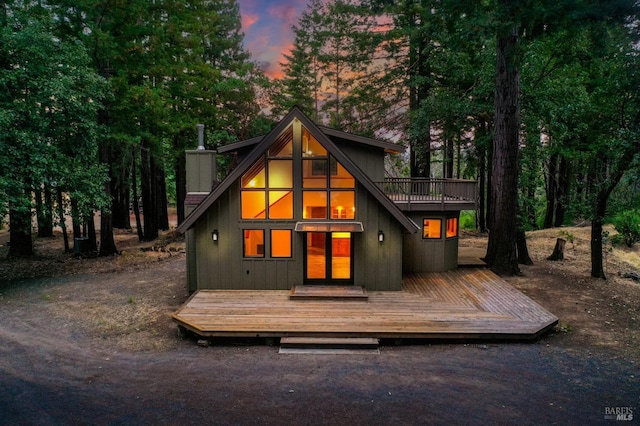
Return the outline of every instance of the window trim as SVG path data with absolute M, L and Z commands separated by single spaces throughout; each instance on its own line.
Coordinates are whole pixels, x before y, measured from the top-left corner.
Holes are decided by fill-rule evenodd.
M 427 217 L 423 218 L 422 231 L 422 239 L 433 240 L 438 240 L 442 239 L 442 228 L 443 218 Z M 437 237 L 435 237 L 425 236 L 425 221 L 438 221 L 439 223 L 439 232 Z
M 445 223 L 445 238 L 448 239 L 455 238 L 459 236 L 459 219 L 456 217 L 447 217 Z M 449 235 L 449 222 L 451 221 L 455 221 L 455 230 L 453 235 Z
M 290 229 L 281 229 L 275 228 L 269 230 L 269 258 L 276 259 L 293 259 L 293 231 Z M 274 240 L 273 235 L 274 231 L 285 231 L 289 233 L 289 252 L 290 252 L 289 256 L 276 256 L 272 253 L 274 252 L 273 247 L 273 242 Z
M 266 257 L 265 248 L 266 243 L 265 238 L 265 229 L 255 228 L 244 228 L 240 231 L 242 231 L 242 242 L 243 240 L 242 249 L 243 259 L 263 259 Z M 262 245 L 263 247 L 262 254 L 252 255 L 247 255 L 247 249 L 245 233 L 248 231 L 258 231 L 262 232 Z

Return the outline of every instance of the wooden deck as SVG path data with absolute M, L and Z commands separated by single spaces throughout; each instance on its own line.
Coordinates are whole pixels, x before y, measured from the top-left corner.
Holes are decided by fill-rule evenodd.
M 528 340 L 536 338 L 556 324 L 559 319 L 487 269 L 460 269 L 443 273 L 415 274 L 404 278 L 402 292 L 368 292 L 368 300 L 289 300 L 289 291 L 211 290 L 198 290 L 173 316 L 173 320 L 179 325 L 201 336 L 248 337 L 282 337 L 286 336 L 333 337 L 415 338 L 426 339 L 506 339 Z

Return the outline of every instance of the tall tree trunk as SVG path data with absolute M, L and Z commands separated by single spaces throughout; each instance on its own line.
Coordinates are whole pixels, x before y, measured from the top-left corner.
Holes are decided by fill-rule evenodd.
M 568 197 L 570 185 L 569 175 L 570 171 L 570 167 L 569 162 L 565 156 L 561 156 L 558 174 L 558 190 L 555 214 L 554 227 L 561 227 L 564 223 L 566 211 L 568 203 Z
M 429 41 L 422 35 L 418 29 L 414 29 L 410 41 L 410 62 L 409 67 L 411 71 L 410 82 L 410 94 L 409 105 L 411 121 L 410 140 L 410 177 L 430 177 L 431 159 L 431 146 L 430 119 L 418 120 L 419 110 L 421 109 L 422 101 L 428 98 L 431 87 L 430 83 L 431 73 L 430 64 L 428 60 L 429 53 Z
M 606 279 L 603 262 L 603 250 L 602 231 L 608 196 L 605 191 L 601 191 L 598 195 L 596 202 L 596 209 L 594 217 L 592 221 L 591 236 L 590 246 L 591 246 L 591 277 Z
M 486 208 L 487 200 L 487 167 L 488 145 L 487 141 L 489 136 L 489 126 L 488 121 L 480 117 L 477 135 L 476 139 L 482 141 L 477 145 L 478 155 L 479 195 L 477 224 L 480 232 L 487 232 L 487 227 L 486 218 L 487 212 Z
M 35 191 L 36 210 L 38 230 L 37 235 L 42 238 L 45 237 L 49 237 L 53 236 L 53 221 L 51 192 L 49 187 L 45 186 L 43 191 Z
M 158 228 L 165 231 L 169 229 L 168 209 L 168 205 L 166 183 L 166 177 L 164 169 L 164 165 L 156 161 L 153 164 L 156 170 L 155 175 L 156 206 L 156 210 L 158 214 Z
M 498 35 L 496 82 L 495 117 L 495 133 L 493 159 L 493 178 L 491 198 L 492 216 L 486 260 L 493 271 L 500 275 L 510 275 L 519 274 L 516 245 L 517 239 L 518 179 L 518 147 L 520 126 L 519 89 L 520 76 L 516 55 L 518 40 L 516 29 L 512 27 L 511 31 Z
M 491 222 L 493 215 L 492 197 L 493 187 L 493 163 L 494 141 L 492 137 L 487 147 L 488 148 L 487 165 L 487 171 L 486 194 L 486 222 L 487 230 L 491 229 Z
M 176 191 L 177 217 L 177 221 L 178 225 L 184 221 L 185 217 L 185 212 L 184 203 L 186 196 L 186 177 L 185 154 L 183 150 L 175 160 L 174 167 Z
M 88 246 L 87 248 L 90 252 L 95 253 L 97 252 L 97 236 L 95 224 L 95 215 L 93 214 L 86 219 L 86 223 L 87 231 L 85 236 L 88 238 Z
M 547 167 L 546 197 L 546 207 L 545 216 L 542 228 L 547 229 L 552 227 L 554 222 L 554 214 L 556 210 L 557 200 L 557 172 L 558 154 L 556 152 L 550 156 Z
M 531 200 L 527 204 L 527 210 L 526 215 L 528 224 L 530 229 L 534 230 L 538 229 L 537 217 L 534 202 L 536 195 L 536 189 L 533 185 L 528 188 L 528 200 Z
M 141 186 L 144 217 L 144 241 L 152 241 L 158 237 L 157 207 L 155 202 L 154 179 L 153 173 L 155 169 L 151 164 L 152 158 L 146 143 L 143 139 L 143 144 L 141 147 Z
M 592 221 L 591 238 L 591 262 L 592 266 L 591 273 L 591 277 L 606 279 L 603 262 L 603 244 L 602 231 L 608 200 L 611 194 L 619 182 L 635 156 L 635 154 L 640 147 L 640 142 L 639 146 L 630 148 L 626 154 L 621 154 L 622 161 L 619 163 L 616 171 L 612 172 L 606 182 L 602 185 L 602 189 L 596 195 L 594 216 Z M 600 173 L 607 174 L 604 171 Z
M 9 223 L 10 231 L 10 243 L 8 255 L 8 258 L 33 256 L 34 252 L 33 247 L 33 242 L 31 232 L 31 210 L 27 207 L 29 203 L 26 203 L 21 206 L 9 205 L 9 211 L 10 219 Z
M 78 203 L 76 199 L 72 198 L 70 202 L 71 203 L 72 219 L 72 233 L 74 240 L 82 237 L 81 230 L 81 226 L 78 209 L 77 207 Z
M 106 207 L 101 210 L 100 225 L 100 245 L 99 256 L 111 256 L 118 253 L 115 243 L 111 218 L 110 207 Z M 99 144 L 99 156 L 100 162 L 108 166 L 110 179 L 113 179 L 111 167 L 110 166 L 111 162 L 109 145 L 107 140 L 102 140 Z M 101 124 L 107 124 L 107 112 L 103 110 L 99 114 L 98 122 Z M 104 186 L 104 190 L 109 199 L 111 196 L 110 183 L 106 182 Z
M 528 250 L 526 239 L 526 235 L 523 224 L 523 222 L 520 218 L 517 222 L 518 223 L 517 236 L 517 256 L 519 264 L 528 265 L 533 265 L 533 261 L 531 259 Z
M 128 167 L 123 167 L 118 179 L 113 181 L 112 186 L 112 192 L 113 196 L 112 201 L 112 220 L 114 228 L 125 229 L 131 229 L 129 209 L 130 202 L 128 181 L 130 172 Z
M 444 171 L 443 178 L 453 179 L 454 161 L 454 142 L 453 138 L 447 138 L 445 146 L 445 158 Z
M 486 180 L 485 178 L 486 174 L 486 149 L 482 146 L 479 151 L 479 188 L 478 211 L 478 219 L 477 224 L 480 232 L 486 232 L 485 209 Z
M 139 241 L 143 241 L 144 239 L 143 231 L 141 222 L 139 204 L 139 198 L 137 188 L 137 180 L 136 171 L 137 167 L 136 162 L 136 155 L 132 155 L 132 177 L 133 207 L 133 211 L 135 216 L 136 224 L 136 228 Z
M 59 225 L 62 231 L 63 238 L 64 244 L 64 253 L 70 253 L 70 247 L 67 230 L 64 211 L 63 198 L 62 191 L 60 187 L 58 187 L 56 192 L 57 202 L 57 206 L 59 221 Z

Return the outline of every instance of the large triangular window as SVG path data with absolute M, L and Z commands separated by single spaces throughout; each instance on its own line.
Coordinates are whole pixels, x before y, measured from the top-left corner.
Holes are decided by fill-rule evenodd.
M 241 219 L 246 220 L 289 220 L 293 219 L 351 220 L 355 219 L 355 179 L 322 145 L 306 128 L 302 127 L 295 141 L 292 123 L 271 146 L 267 151 L 241 178 Z M 302 212 L 294 214 L 295 197 L 301 197 Z M 294 189 L 294 182 L 301 182 L 301 188 Z M 297 179 L 294 175 L 294 170 L 299 170 Z

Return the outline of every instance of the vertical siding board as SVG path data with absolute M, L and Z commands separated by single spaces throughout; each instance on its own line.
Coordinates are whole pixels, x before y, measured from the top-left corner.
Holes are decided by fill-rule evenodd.
M 369 289 L 376 291 L 378 288 L 377 281 L 379 273 L 380 263 L 380 254 L 377 239 L 377 234 L 379 227 L 379 207 L 374 199 L 361 186 L 361 192 L 365 193 L 366 205 L 366 222 L 367 226 L 365 227 L 366 249 L 361 260 L 360 268 L 366 272 L 364 285 Z
M 272 274 L 268 272 L 273 262 L 264 260 L 257 260 L 253 262 L 254 270 L 252 271 L 253 277 L 253 290 L 264 290 L 268 289 L 266 284 L 272 285 L 269 279 L 272 278 Z
M 197 260 L 196 241 L 196 237 L 194 229 L 189 229 L 186 233 L 185 237 L 186 245 L 186 260 L 187 282 L 187 287 L 189 292 L 197 291 Z
M 246 275 L 243 260 L 243 236 L 241 227 L 239 225 L 240 214 L 239 193 L 239 184 L 237 182 L 229 188 L 224 197 L 226 206 L 225 213 L 225 225 L 227 228 L 229 243 L 226 247 L 226 263 L 230 267 L 225 277 L 231 281 L 231 288 L 235 288 L 239 289 L 243 288 L 243 280 Z

